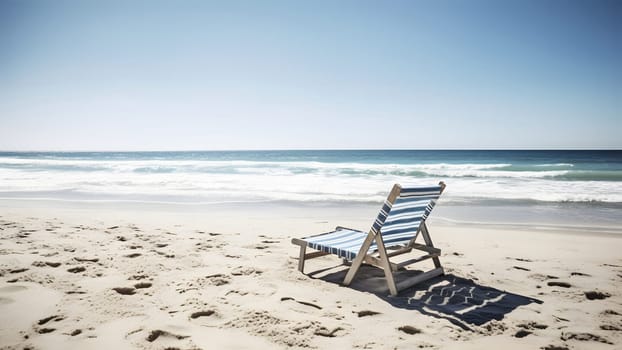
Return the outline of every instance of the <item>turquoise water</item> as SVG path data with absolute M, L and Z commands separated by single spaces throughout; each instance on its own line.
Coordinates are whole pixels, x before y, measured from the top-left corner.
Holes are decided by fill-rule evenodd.
M 203 152 L 0 152 L 0 197 L 42 199 L 158 201 L 188 203 L 291 201 L 304 203 L 349 201 L 367 203 L 382 201 L 393 183 L 412 184 L 426 184 L 444 181 L 448 185 L 444 200 L 447 205 L 492 203 L 521 204 L 563 203 L 611 207 L 616 208 L 622 205 L 622 151 L 489 151 L 358 150 L 354 151 L 225 151 Z

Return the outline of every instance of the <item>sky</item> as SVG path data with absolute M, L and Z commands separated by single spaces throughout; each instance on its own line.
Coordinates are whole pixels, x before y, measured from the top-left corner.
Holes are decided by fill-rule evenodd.
M 505 149 L 622 148 L 622 1 L 576 0 L 299 1 L 66 1 L 0 0 L 0 150 L 96 150 L 378 149 Z

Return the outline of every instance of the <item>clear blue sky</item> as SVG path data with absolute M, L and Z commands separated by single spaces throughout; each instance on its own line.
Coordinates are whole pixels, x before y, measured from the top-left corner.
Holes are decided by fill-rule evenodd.
M 585 0 L 425 1 L 58 1 L 0 0 L 0 150 L 158 150 L 372 148 L 622 148 L 622 1 Z

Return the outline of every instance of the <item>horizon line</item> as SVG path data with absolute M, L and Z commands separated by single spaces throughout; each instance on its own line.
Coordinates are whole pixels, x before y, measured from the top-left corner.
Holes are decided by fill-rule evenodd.
M 91 149 L 61 150 L 55 150 L 51 149 L 43 150 L 39 149 L 29 150 L 0 150 L 0 153 L 33 153 L 37 152 L 44 153 L 111 153 L 115 152 L 122 153 L 148 153 L 171 152 L 263 152 L 286 151 L 622 151 L 622 147 L 618 148 L 568 148 L 564 147 L 554 148 L 540 148 L 536 147 L 532 148 L 451 148 L 446 148 L 290 148 L 240 149 L 153 149 L 131 150 L 122 149 L 116 150 L 95 150 Z

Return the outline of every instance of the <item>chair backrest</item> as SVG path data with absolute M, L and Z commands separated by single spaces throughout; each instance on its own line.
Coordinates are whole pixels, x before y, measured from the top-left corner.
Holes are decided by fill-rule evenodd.
M 385 246 L 389 246 L 407 243 L 416 237 L 420 227 L 425 221 L 432 210 L 445 187 L 444 183 L 440 181 L 439 185 L 431 186 L 415 186 L 402 188 L 399 184 L 395 184 L 372 226 L 372 231 L 376 234 L 381 233 Z

